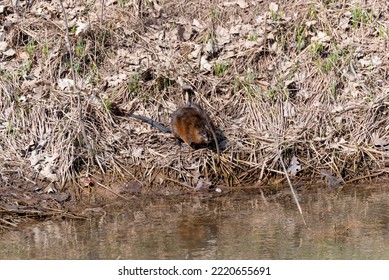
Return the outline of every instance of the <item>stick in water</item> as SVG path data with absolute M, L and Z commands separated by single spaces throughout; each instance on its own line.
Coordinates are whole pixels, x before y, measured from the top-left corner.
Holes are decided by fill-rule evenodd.
M 292 193 L 294 199 L 296 203 L 301 216 L 305 225 L 306 226 L 308 227 L 302 212 L 301 206 L 300 205 L 295 191 L 293 187 L 286 169 L 281 153 L 280 149 L 278 149 L 278 155 L 286 177 Z

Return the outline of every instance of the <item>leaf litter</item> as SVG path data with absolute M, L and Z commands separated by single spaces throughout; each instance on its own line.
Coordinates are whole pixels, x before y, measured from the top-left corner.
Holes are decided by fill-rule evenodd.
M 116 174 L 120 180 L 135 179 L 143 184 L 142 192 L 154 191 L 163 193 L 182 187 L 202 188 L 212 185 L 222 188 L 260 184 L 267 185 L 283 174 L 277 155 L 280 148 L 294 180 L 309 180 L 320 173 L 329 181 L 339 183 L 330 174 L 341 174 L 344 181 L 370 178 L 369 174 L 388 175 L 389 161 L 386 147 L 389 140 L 389 85 L 387 80 L 389 19 L 385 3 L 374 2 L 360 6 L 360 0 L 341 4 L 313 1 L 306 3 L 299 1 L 222 1 L 220 5 L 207 1 L 185 2 L 147 2 L 95 1 L 92 6 L 86 1 L 65 1 L 76 80 L 72 77 L 63 16 L 60 11 L 59 0 L 48 1 L 18 2 L 16 9 L 8 3 L 2 4 L 0 15 L 4 22 L 0 37 L 0 90 L 0 148 L 1 176 L 15 176 L 37 182 L 52 182 L 59 191 L 75 186 L 75 194 L 85 190 L 77 178 L 84 172 L 101 179 Z M 162 133 L 142 122 L 117 116 L 116 111 L 147 116 L 167 126 L 171 112 L 187 102 L 179 81 L 182 77 L 196 90 L 192 100 L 201 104 L 225 137 L 220 161 L 216 162 L 214 152 L 209 149 L 193 150 L 177 144 L 172 136 Z M 80 106 L 87 139 L 83 137 L 79 116 Z M 39 149 L 27 145 L 43 140 L 48 142 Z M 355 6 L 366 12 L 358 19 Z M 88 152 L 89 145 L 94 153 Z

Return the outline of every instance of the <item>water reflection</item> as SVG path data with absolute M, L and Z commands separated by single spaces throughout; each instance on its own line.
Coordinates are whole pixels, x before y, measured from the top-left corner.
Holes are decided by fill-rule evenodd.
M 300 191 L 301 204 L 310 228 L 305 227 L 286 189 L 273 195 L 268 195 L 265 202 L 258 192 L 234 192 L 227 195 L 209 197 L 189 196 L 170 198 L 148 199 L 138 205 L 117 205 L 106 209 L 106 215 L 85 221 L 72 220 L 50 221 L 24 227 L 20 230 L 2 234 L 0 242 L 0 259 L 7 259 L 389 259 L 389 187 L 366 187 L 350 188 L 338 192 L 321 189 L 313 191 Z

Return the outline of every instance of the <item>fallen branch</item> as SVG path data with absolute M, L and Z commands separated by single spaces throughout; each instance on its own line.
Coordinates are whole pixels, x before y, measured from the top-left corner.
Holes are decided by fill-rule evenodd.
M 305 225 L 306 226 L 308 227 L 306 222 L 300 205 L 295 191 L 290 180 L 288 173 L 281 154 L 281 152 L 278 148 L 278 154 L 280 161 L 280 162 L 282 166 L 284 171 L 284 175 L 285 175 L 289 185 L 294 199 L 296 203 L 301 216 Z

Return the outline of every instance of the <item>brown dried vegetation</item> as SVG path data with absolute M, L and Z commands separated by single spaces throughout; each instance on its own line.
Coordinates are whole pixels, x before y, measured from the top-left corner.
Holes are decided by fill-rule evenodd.
M 214 185 L 227 186 L 263 184 L 284 174 L 278 156 L 280 150 L 290 173 L 298 179 L 308 180 L 325 174 L 329 182 L 333 177 L 349 181 L 384 175 L 389 172 L 389 76 L 389 11 L 385 1 L 342 1 L 279 1 L 275 4 L 268 1 L 206 1 L 63 1 L 68 19 L 73 62 L 67 48 L 64 18 L 58 0 L 48 1 L 20 1 L 17 7 L 7 2 L 1 6 L 0 61 L 0 179 L 6 186 L 12 176 L 32 181 L 41 179 L 56 183 L 58 187 L 73 185 L 78 195 L 84 187 L 79 178 L 109 174 L 114 180 L 129 179 L 143 182 L 144 191 L 164 192 L 178 187 L 191 188 L 205 178 Z M 146 124 L 133 119 L 124 119 L 116 116 L 116 110 L 147 116 L 167 126 L 171 112 L 185 104 L 181 80 L 195 88 L 194 102 L 201 104 L 227 139 L 219 161 L 212 150 L 180 147 L 171 135 L 162 133 Z M 72 79 L 71 62 L 76 75 L 76 81 Z

